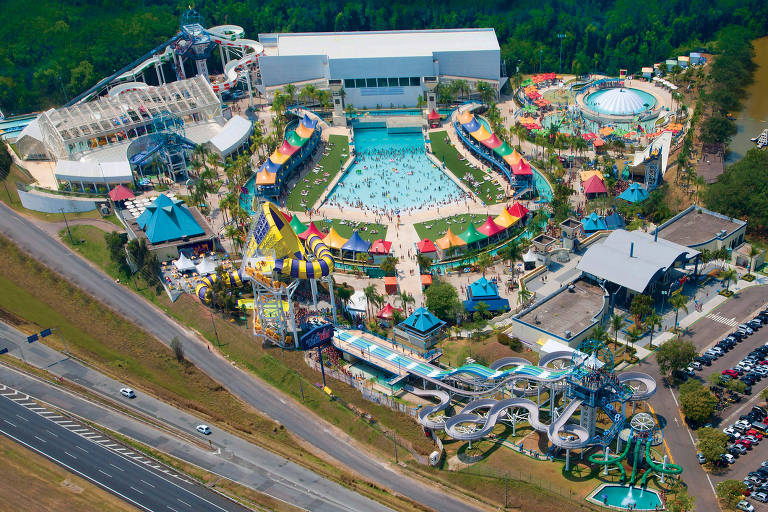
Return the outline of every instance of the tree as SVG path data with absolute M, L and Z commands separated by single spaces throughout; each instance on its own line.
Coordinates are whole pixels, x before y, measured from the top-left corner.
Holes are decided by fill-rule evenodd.
M 718 402 L 717 398 L 707 389 L 703 387 L 699 381 L 691 379 L 682 385 L 679 398 L 681 409 L 686 418 L 692 422 L 698 424 L 705 423 L 712 415 Z
M 415 302 L 415 298 L 410 294 L 407 292 L 403 291 L 399 294 L 400 302 L 401 300 L 401 305 L 404 310 L 406 310 L 408 305 L 410 304 L 414 304 Z
M 376 303 L 379 295 L 374 285 L 372 284 L 364 288 L 363 292 L 366 298 L 366 312 L 369 319 L 371 318 L 371 310 L 372 306 Z
M 662 326 L 663 318 L 654 311 L 645 318 L 644 326 L 650 329 L 650 335 L 649 348 L 652 349 L 653 347 L 653 336 L 656 328 Z
M 622 329 L 625 324 L 624 318 L 617 314 L 613 314 L 610 319 L 609 323 L 610 327 L 614 334 L 614 350 L 618 345 L 617 341 L 618 337 L 618 332 Z
M 182 344 L 178 337 L 175 337 L 171 340 L 170 347 L 177 361 L 181 363 L 185 361 L 184 349 Z
M 482 252 L 478 257 L 476 263 L 481 269 L 484 278 L 487 268 L 493 264 L 493 260 L 489 252 Z
M 490 316 L 490 309 L 487 303 L 483 302 L 484 301 L 479 301 L 476 305 L 475 303 L 473 319 L 476 321 L 483 320 Z
M 721 455 L 725 452 L 728 438 L 724 433 L 717 429 L 709 427 L 697 429 L 696 433 L 698 439 L 697 448 L 703 455 L 708 462 L 712 463 L 720 459 Z
M 417 262 L 422 273 L 428 272 L 432 263 L 432 259 L 420 253 L 417 256 Z
M 696 498 L 688 493 L 687 488 L 679 484 L 675 486 L 675 490 L 667 500 L 666 507 L 669 512 L 688 512 L 695 509 Z
M 704 190 L 704 201 L 707 207 L 733 217 L 743 219 L 749 216 L 750 231 L 764 232 L 768 227 L 768 198 L 752 192 L 759 190 L 765 190 L 768 185 L 768 175 L 765 171 L 768 166 L 768 152 L 757 149 L 750 149 L 742 159 L 727 168 L 725 172 L 719 176 L 717 181 Z
M 720 482 L 716 485 L 716 491 L 717 497 L 730 507 L 735 507 L 739 501 L 743 500 L 744 493 L 747 489 L 746 484 L 739 480 L 728 479 Z
M 463 310 L 463 305 L 459 300 L 457 292 L 453 285 L 444 281 L 436 280 L 426 290 L 426 307 L 440 319 L 447 322 L 455 322 L 458 316 Z
M 498 251 L 499 256 L 504 262 L 512 263 L 517 260 L 521 258 L 521 250 L 519 245 L 515 242 L 511 242 Z
M 354 292 L 353 288 L 343 283 L 338 285 L 337 285 L 334 291 L 335 295 L 338 299 L 343 304 L 345 308 L 347 307 L 350 299 Z
M 521 281 L 519 290 L 518 291 L 517 300 L 518 304 L 524 305 L 530 300 L 534 293 L 527 289 L 525 282 Z
M 754 272 L 753 267 L 754 258 L 759 255 L 762 251 L 753 244 L 750 247 L 749 256 L 750 260 L 749 269 L 749 275 L 752 275 L 752 272 Z
M 384 271 L 387 276 L 392 276 L 396 274 L 396 266 L 399 262 L 398 258 L 394 256 L 387 256 L 380 265 L 381 270 Z
M 675 311 L 675 319 L 674 326 L 677 330 L 678 322 L 678 318 L 679 310 L 683 309 L 687 315 L 688 311 L 689 313 L 687 305 L 689 297 L 680 293 L 670 297 L 668 301 L 670 305 Z
M 641 324 L 645 317 L 652 312 L 653 299 L 649 296 L 644 294 L 639 294 L 634 296 L 630 305 L 630 311 L 634 318 L 636 324 Z
M 661 345 L 656 352 L 656 359 L 662 374 L 669 375 L 676 371 L 681 370 L 689 365 L 696 355 L 696 349 L 692 342 L 688 341 L 681 341 L 678 337 Z
M 3 141 L 0 145 L 0 181 L 4 180 L 8 177 L 13 161 L 8 149 L 8 147 Z
M 610 339 L 608 332 L 602 324 L 597 324 L 593 329 L 590 334 L 591 338 L 597 341 L 604 342 Z
M 729 292 L 729 289 L 731 282 L 738 282 L 738 274 L 736 270 L 732 269 L 727 269 L 720 274 L 720 277 L 726 285 L 726 292 Z

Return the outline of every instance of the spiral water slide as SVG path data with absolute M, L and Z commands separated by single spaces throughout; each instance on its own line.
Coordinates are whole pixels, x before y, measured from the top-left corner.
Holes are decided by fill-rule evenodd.
M 222 25 L 209 28 L 207 31 L 212 37 L 213 41 L 221 46 L 240 49 L 242 53 L 241 58 L 232 60 L 225 65 L 224 70 L 224 80 L 212 83 L 212 87 L 215 92 L 225 91 L 233 88 L 237 81 L 240 73 L 246 66 L 257 62 L 260 55 L 263 51 L 263 45 L 257 41 L 242 38 L 244 31 L 242 27 L 234 25 Z

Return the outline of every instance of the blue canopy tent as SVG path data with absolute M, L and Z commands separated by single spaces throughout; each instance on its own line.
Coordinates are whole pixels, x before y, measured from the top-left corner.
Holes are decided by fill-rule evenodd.
M 172 200 L 162 193 L 156 200 L 146 208 L 144 212 L 137 218 L 137 223 L 152 244 L 157 244 L 165 242 L 205 234 L 204 230 L 198 223 L 188 209 L 182 205 L 182 200 Z
M 355 230 L 352 235 L 349 239 L 342 247 L 342 255 L 344 251 L 349 251 L 353 253 L 353 258 L 356 253 L 367 253 L 369 249 L 371 244 L 360 237 L 360 236 L 357 230 Z
M 475 311 L 478 303 L 483 302 L 488 306 L 488 311 L 494 312 L 503 311 L 508 311 L 510 308 L 508 299 L 500 297 L 496 283 L 488 280 L 484 277 L 467 286 L 467 294 L 468 300 L 464 301 L 464 307 L 467 312 L 471 312 Z
M 598 215 L 594 211 L 587 217 L 581 219 L 582 228 L 585 233 L 589 233 L 601 230 L 606 230 L 607 226 L 605 220 Z
M 623 218 L 616 212 L 615 212 L 610 215 L 606 216 L 604 220 L 608 230 L 625 229 L 625 222 Z
M 649 194 L 647 190 L 639 183 L 632 183 L 629 188 L 628 188 L 617 197 L 631 203 L 641 202 L 648 198 Z

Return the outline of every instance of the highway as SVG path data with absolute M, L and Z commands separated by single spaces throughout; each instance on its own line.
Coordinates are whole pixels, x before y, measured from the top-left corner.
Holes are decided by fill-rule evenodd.
M 335 459 L 361 477 L 405 496 L 428 507 L 445 512 L 463 512 L 482 508 L 395 470 L 385 463 L 370 456 L 368 452 L 337 429 L 289 397 L 276 390 L 253 375 L 234 366 L 229 362 L 209 352 L 204 341 L 189 329 L 179 325 L 160 310 L 126 288 L 116 283 L 108 276 L 82 259 L 42 230 L 3 204 L 0 204 L 0 231 L 37 259 L 73 282 L 108 306 L 140 325 L 167 345 L 176 336 L 184 345 L 187 359 L 238 397 L 266 415 L 284 425 L 290 432 L 314 446 L 320 451 Z
M 72 472 L 92 482 L 140 509 L 153 512 L 206 511 L 214 512 L 243 511 L 247 509 L 199 485 L 184 482 L 151 469 L 97 443 L 84 438 L 22 405 L 0 394 L 0 433 L 48 458 Z

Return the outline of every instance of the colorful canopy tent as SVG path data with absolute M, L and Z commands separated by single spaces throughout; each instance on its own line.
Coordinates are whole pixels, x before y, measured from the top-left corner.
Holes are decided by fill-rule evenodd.
M 255 185 L 260 186 L 271 186 L 276 183 L 278 171 L 283 164 L 307 142 L 314 132 L 317 124 L 317 120 L 313 120 L 305 115 L 298 124 L 295 130 L 289 131 L 280 147 L 275 150 L 264 163 L 257 174 Z
M 323 241 L 328 247 L 332 249 L 341 250 L 343 246 L 347 243 L 348 239 L 345 238 L 339 235 L 337 231 L 333 227 L 332 226 Z
M 311 222 L 308 228 L 297 236 L 302 240 L 306 240 L 312 235 L 316 235 L 323 239 L 325 238 L 326 234 L 321 232 L 315 225 L 314 222 Z
M 494 223 L 506 229 L 518 222 L 520 218 L 513 216 L 509 213 L 507 209 L 503 209 L 501 214 L 494 219 Z
M 298 216 L 292 216 L 294 217 L 290 220 L 290 224 L 296 234 L 298 235 L 306 231 L 309 228 L 299 220 Z
M 596 176 L 593 176 L 585 182 L 583 184 L 585 194 L 599 194 L 608 192 L 605 185 L 601 179 Z
M 374 241 L 371 245 L 369 249 L 369 253 L 377 255 L 386 255 L 390 253 L 392 242 L 380 239 Z
M 619 198 L 631 203 L 641 202 L 648 198 L 649 194 L 647 190 L 639 183 L 632 183 L 627 189 L 618 196 Z
M 487 310 L 493 312 L 504 311 L 508 311 L 510 308 L 508 299 L 500 297 L 496 283 L 488 280 L 484 276 L 466 287 L 468 299 L 464 303 L 464 307 L 466 311 L 471 312 L 476 311 L 478 303 L 482 302 L 486 304 L 488 308 Z
M 419 253 L 424 254 L 433 253 L 437 251 L 435 244 L 427 238 L 425 238 L 417 243 L 417 248 Z
M 396 276 L 386 276 L 384 279 L 385 289 L 385 293 L 389 295 L 394 295 L 392 294 L 398 293 L 398 285 Z
M 180 253 L 180 257 L 174 261 L 175 268 L 181 272 L 190 271 L 194 270 L 196 268 L 194 263 L 191 259 L 184 255 L 184 253 Z
M 260 170 L 265 170 L 271 173 L 275 173 L 280 169 L 280 165 L 271 161 L 271 160 L 267 159 L 261 167 Z
M 624 220 L 616 211 L 610 215 L 605 217 L 605 222 L 608 230 L 624 229 L 626 225 Z
M 440 119 L 440 115 L 433 109 L 428 113 L 427 119 L 428 117 L 428 120 L 438 120 Z
M 604 179 L 602 172 L 597 170 L 586 170 L 579 172 L 579 176 L 582 183 L 583 183 L 590 179 L 591 177 L 596 176 L 602 180 Z
M 391 305 L 388 302 L 383 309 L 377 314 L 377 318 L 382 319 L 389 320 L 394 316 L 394 312 L 397 311 L 403 312 L 401 308 L 396 308 Z
M 529 209 L 520 203 L 516 202 L 507 209 L 508 213 L 513 217 L 520 219 L 525 218 L 528 213 L 529 213 Z
M 137 219 L 138 226 L 145 232 L 151 244 L 157 244 L 186 237 L 191 237 L 205 234 L 204 230 L 194 218 L 189 210 L 183 206 L 181 200 L 172 200 L 164 194 L 160 194 L 145 210 Z
M 362 238 L 357 230 L 355 230 L 352 235 L 347 242 L 343 245 L 342 249 L 346 251 L 350 251 L 356 253 L 368 252 L 371 244 Z
M 492 134 L 490 138 L 481 141 L 482 144 L 491 149 L 497 148 L 503 144 L 503 140 L 502 142 L 495 134 Z
M 488 237 L 486 235 L 479 232 L 477 230 L 471 222 L 469 222 L 467 229 L 462 233 L 458 236 L 468 244 L 470 244 L 481 241 L 486 239 Z
M 494 222 L 489 214 L 484 224 L 477 228 L 477 231 L 483 234 L 488 237 L 491 237 L 501 232 L 505 231 L 506 228 L 499 225 Z
M 426 287 L 432 284 L 433 280 L 432 275 L 430 274 L 422 274 L 420 277 L 422 287 Z
M 469 123 L 472 119 L 473 121 L 474 117 L 472 113 L 467 110 L 464 110 L 459 112 L 457 118 L 459 123 L 463 125 Z
M 196 269 L 199 275 L 202 276 L 216 273 L 216 267 L 217 265 L 213 259 L 206 257 L 204 257 L 200 263 L 196 265 Z
M 109 197 L 114 201 L 121 201 L 129 199 L 133 199 L 135 197 L 132 191 L 127 187 L 123 185 L 118 185 L 109 191 Z
M 290 155 L 288 154 L 284 154 L 280 152 L 279 147 L 270 155 L 269 160 L 277 164 L 281 165 L 289 159 Z
M 453 247 L 458 247 L 465 246 L 466 242 L 462 239 L 453 233 L 449 227 L 444 236 L 436 240 L 435 241 L 435 245 L 442 250 L 446 250 Z
M 294 146 L 290 144 L 286 139 L 278 149 L 282 154 L 289 155 L 289 156 L 296 152 L 301 147 L 299 146 Z
M 581 218 L 582 228 L 586 234 L 588 233 L 600 230 L 608 229 L 606 223 L 597 213 L 593 212 L 590 215 L 582 219 Z
M 533 173 L 530 165 L 524 157 L 521 157 L 517 164 L 511 166 L 512 170 L 513 170 L 513 174 L 518 175 L 532 175 Z
M 255 176 L 255 185 L 273 185 L 276 181 L 277 173 L 269 172 L 262 166 L 262 170 L 258 172 Z

